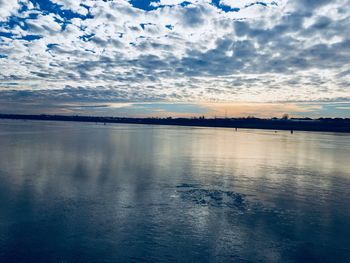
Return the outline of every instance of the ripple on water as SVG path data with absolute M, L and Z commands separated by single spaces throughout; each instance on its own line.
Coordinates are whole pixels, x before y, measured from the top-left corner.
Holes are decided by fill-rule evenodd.
M 179 189 L 177 191 L 183 200 L 190 201 L 198 205 L 204 206 L 221 207 L 225 207 L 238 209 L 238 210 L 244 212 L 247 208 L 247 201 L 246 203 L 245 195 L 231 191 L 227 191 L 215 189 L 200 188 L 196 185 L 186 184 L 182 184 L 176 187 Z

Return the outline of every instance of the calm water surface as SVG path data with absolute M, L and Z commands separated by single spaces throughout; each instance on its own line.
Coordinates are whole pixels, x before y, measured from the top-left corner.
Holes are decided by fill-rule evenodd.
M 294 133 L 259 130 L 235 130 L 216 128 L 198 128 L 134 125 L 108 125 L 79 123 L 49 122 L 0 121 L 0 262 L 350 262 L 350 134 L 299 132 Z

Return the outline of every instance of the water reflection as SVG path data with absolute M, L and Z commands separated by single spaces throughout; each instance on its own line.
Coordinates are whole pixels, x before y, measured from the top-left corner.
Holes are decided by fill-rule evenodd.
M 131 125 L 102 125 L 77 123 L 1 121 L 0 129 L 0 262 L 26 262 L 30 261 L 47 262 L 126 262 L 135 261 L 150 262 L 157 261 L 222 262 L 228 261 L 303 262 L 318 261 L 327 262 L 346 262 L 350 256 L 348 236 L 350 232 L 350 165 L 348 159 L 350 155 L 350 134 L 309 133 L 297 132 L 292 135 L 288 132 L 218 129 Z

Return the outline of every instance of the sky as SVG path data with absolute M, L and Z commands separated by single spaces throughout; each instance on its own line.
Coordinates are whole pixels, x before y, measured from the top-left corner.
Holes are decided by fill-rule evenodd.
M 262 0 L 98 0 L 0 0 L 0 113 L 18 113 L 147 117 L 183 116 L 234 117 L 242 116 L 279 117 L 286 113 L 292 116 L 321 117 L 350 117 L 350 0 Z

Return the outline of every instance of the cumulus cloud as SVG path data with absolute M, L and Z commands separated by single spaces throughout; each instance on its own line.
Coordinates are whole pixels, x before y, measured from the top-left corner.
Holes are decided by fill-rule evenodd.
M 350 2 L 346 0 L 327 1 L 285 0 L 274 1 L 226 0 L 217 1 L 201 0 L 180 1 L 174 0 L 149 1 L 115 0 L 110 1 L 74 0 L 56 0 L 0 1 L 0 95 L 2 101 L 50 101 L 92 103 L 101 102 L 145 102 L 149 101 L 224 102 L 277 102 L 296 101 L 349 100 L 350 68 Z
M 19 1 L 17 0 L 10 1 L 8 0 L 0 0 L 0 22 L 2 21 L 6 21 L 8 17 L 16 13 L 17 11 L 20 7 Z
M 67 0 L 51 0 L 52 3 L 59 5 L 63 8 L 61 9 L 69 10 L 82 15 L 87 15 L 88 13 L 88 8 L 91 1 L 85 1 Z M 84 5 L 85 3 L 85 7 Z

